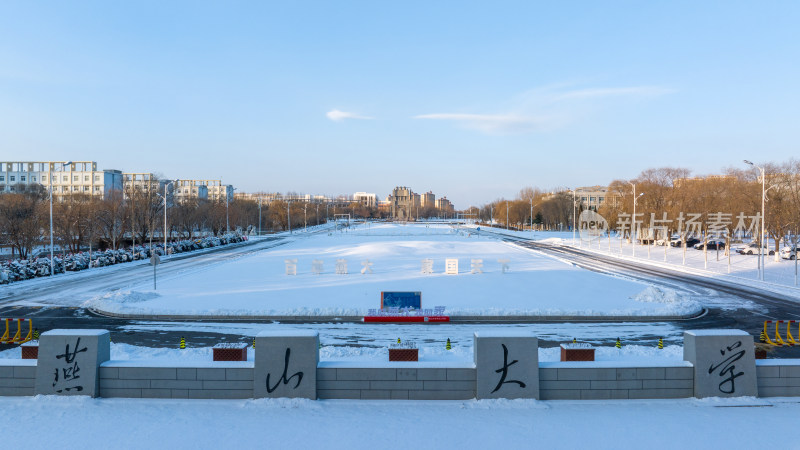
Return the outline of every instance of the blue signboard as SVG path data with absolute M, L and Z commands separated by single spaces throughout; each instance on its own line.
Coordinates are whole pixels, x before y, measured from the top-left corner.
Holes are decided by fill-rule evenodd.
M 415 309 L 417 310 L 421 309 L 421 292 L 381 292 L 381 309 L 395 307 L 402 309 L 405 308 Z

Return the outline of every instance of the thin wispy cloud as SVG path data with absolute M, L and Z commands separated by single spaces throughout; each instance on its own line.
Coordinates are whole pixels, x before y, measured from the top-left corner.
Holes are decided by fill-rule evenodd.
M 563 127 L 589 115 L 599 109 L 607 109 L 613 107 L 612 99 L 643 99 L 661 96 L 677 92 L 673 89 L 657 86 L 644 86 L 574 89 L 574 85 L 558 84 L 533 89 L 520 94 L 511 100 L 496 113 L 453 113 L 449 112 L 417 115 L 414 119 L 449 121 L 457 124 L 463 128 L 475 130 L 487 134 L 516 134 L 549 131 Z
M 585 99 L 626 96 L 631 97 L 652 97 L 664 95 L 676 92 L 676 90 L 657 86 L 639 86 L 637 87 L 609 88 L 595 88 L 574 90 L 561 93 L 554 96 L 554 100 Z
M 414 119 L 423 119 L 453 121 L 458 123 L 469 129 L 474 129 L 485 133 L 492 134 L 521 133 L 541 130 L 547 127 L 548 120 L 545 118 L 510 114 L 475 114 L 453 113 L 437 113 L 435 114 L 427 114 L 415 116 Z
M 350 112 L 341 111 L 336 109 L 326 112 L 326 117 L 331 120 L 336 122 L 341 121 L 347 119 L 353 119 L 370 120 L 374 117 L 365 116 Z

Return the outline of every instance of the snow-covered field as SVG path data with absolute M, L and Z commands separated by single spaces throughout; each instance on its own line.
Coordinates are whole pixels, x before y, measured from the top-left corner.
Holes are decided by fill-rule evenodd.
M 765 278 L 763 283 L 758 280 L 758 255 L 741 255 L 733 249 L 728 257 L 723 249 L 718 252 L 714 250 L 703 251 L 692 248 L 670 247 L 651 245 L 636 245 L 635 251 L 631 244 L 612 235 L 610 241 L 608 237 L 581 240 L 577 232 L 574 241 L 572 232 L 521 232 L 499 228 L 489 228 L 490 233 L 526 238 L 553 244 L 567 245 L 624 259 L 686 271 L 691 273 L 717 277 L 727 277 L 740 283 L 781 288 L 781 292 L 790 293 L 800 297 L 800 277 L 795 277 L 796 271 L 800 275 L 800 269 L 794 260 L 788 260 L 772 255 L 765 255 Z M 476 225 L 464 224 L 464 228 L 474 229 Z
M 129 314 L 183 314 L 227 316 L 236 315 L 289 316 L 364 316 L 372 308 L 380 308 L 380 291 L 422 291 L 423 307 L 446 306 L 449 315 L 503 316 L 514 315 L 536 315 L 657 316 L 694 314 L 702 309 L 692 298 L 624 279 L 597 274 L 490 237 L 476 235 L 441 224 L 368 224 L 352 227 L 349 231 L 298 237 L 287 245 L 195 271 L 190 270 L 160 281 L 156 292 L 149 283 L 126 290 L 100 294 L 85 305 L 109 312 Z M 459 275 L 444 274 L 446 258 L 458 258 Z M 297 275 L 286 275 L 286 259 L 297 259 Z M 422 259 L 433 259 L 433 274 L 422 273 Z M 348 274 L 336 274 L 336 260 L 346 260 Z M 471 273 L 473 259 L 482 259 L 482 273 Z M 311 273 L 313 260 L 322 260 L 322 274 Z M 362 262 L 369 260 L 373 273 L 361 274 Z M 503 274 L 499 260 L 508 260 L 509 271 Z
M 10 416 L 0 424 L 4 448 L 28 448 L 134 449 L 149 448 L 182 449 L 232 448 L 319 449 L 527 449 L 531 448 L 564 449 L 586 448 L 599 449 L 645 448 L 650 449 L 797 448 L 797 434 L 791 418 L 800 414 L 800 404 L 796 398 L 772 398 L 588 401 L 488 400 L 449 401 L 381 401 L 276 399 L 222 400 L 94 399 L 86 397 L 0 397 L 0 409 Z

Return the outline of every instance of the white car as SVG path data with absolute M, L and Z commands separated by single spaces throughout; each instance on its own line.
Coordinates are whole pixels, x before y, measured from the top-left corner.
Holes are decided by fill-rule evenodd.
M 800 257 L 800 248 L 797 247 L 793 248 L 787 246 L 783 247 L 780 253 L 781 258 L 790 260 L 794 260 L 798 257 Z

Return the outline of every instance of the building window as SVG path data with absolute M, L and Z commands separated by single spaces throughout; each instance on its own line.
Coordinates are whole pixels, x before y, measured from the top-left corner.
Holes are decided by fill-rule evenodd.
M 79 177 L 77 176 L 73 176 L 73 181 L 79 181 Z
M 36 177 L 34 176 L 32 176 L 31 179 L 32 182 L 36 182 Z
M 587 197 L 581 197 L 581 201 L 584 202 L 588 201 L 587 200 Z
M 83 189 L 84 187 L 84 191 L 89 191 L 89 186 L 84 186 Z
M 88 182 L 89 180 L 89 176 L 87 175 L 84 176 L 84 181 Z
M 15 180 L 15 176 L 10 176 L 9 179 L 9 181 L 14 182 Z
M 100 181 L 100 177 L 96 175 L 94 178 L 94 181 Z
M 95 191 L 99 191 L 100 189 L 100 187 L 99 186 L 95 186 L 94 189 Z
M 20 180 L 21 182 L 25 182 L 26 180 L 26 176 L 20 176 Z
M 63 176 L 63 180 L 64 182 L 68 182 L 69 180 L 68 176 L 64 175 L 66 176 Z
M 604 201 L 604 197 L 599 197 L 599 203 L 603 203 Z
M 0 182 L 5 181 L 5 176 L 1 175 L 0 176 Z

